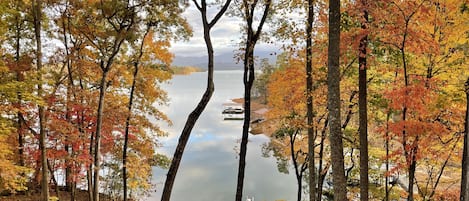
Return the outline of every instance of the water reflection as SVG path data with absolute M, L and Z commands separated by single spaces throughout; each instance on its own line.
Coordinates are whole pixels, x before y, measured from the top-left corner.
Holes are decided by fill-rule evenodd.
M 223 109 L 222 104 L 233 98 L 243 97 L 242 71 L 216 71 L 215 76 L 215 92 L 209 104 L 194 128 L 184 154 L 175 183 L 171 201 L 221 201 L 234 200 L 236 188 L 236 182 L 238 162 L 237 152 L 242 130 L 242 121 L 223 121 L 221 113 Z M 251 136 L 248 147 L 247 163 L 245 181 L 244 196 L 255 197 L 255 201 L 296 200 L 296 182 L 293 175 L 287 175 L 277 172 L 275 158 L 262 158 L 261 146 L 269 140 L 263 135 Z M 169 136 L 159 141 L 164 145 L 158 151 L 171 157 L 177 143 L 177 139 L 185 123 L 187 116 L 199 101 L 206 86 L 206 73 L 195 73 L 188 76 L 175 76 L 170 84 L 163 86 L 168 92 L 171 104 L 163 110 L 173 122 L 173 127 L 163 127 L 169 132 Z M 156 186 L 156 191 L 146 200 L 159 200 L 164 182 L 166 171 L 158 168 L 154 168 L 152 181 Z

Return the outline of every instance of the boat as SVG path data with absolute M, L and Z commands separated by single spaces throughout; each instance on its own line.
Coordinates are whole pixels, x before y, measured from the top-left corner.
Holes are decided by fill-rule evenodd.
M 243 106 L 230 104 L 231 105 L 226 105 L 224 106 L 224 110 L 222 111 L 223 119 L 226 120 L 243 120 L 244 118 L 244 108 L 242 107 Z

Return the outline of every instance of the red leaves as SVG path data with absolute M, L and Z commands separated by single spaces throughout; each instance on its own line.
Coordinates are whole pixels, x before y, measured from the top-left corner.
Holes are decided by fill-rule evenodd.
M 435 103 L 436 95 L 434 91 L 430 87 L 432 81 L 424 79 L 420 77 L 415 77 L 412 83 L 408 86 L 404 86 L 394 85 L 394 87 L 384 92 L 384 97 L 389 100 L 389 108 L 396 111 L 399 110 L 403 110 L 405 107 L 412 114 L 416 115 L 428 113 L 429 103 Z
M 388 124 L 389 139 L 392 139 L 399 143 L 403 148 L 395 150 L 392 156 L 398 156 L 393 160 L 402 161 L 398 158 L 403 157 L 406 167 L 424 157 L 429 157 L 438 158 L 442 154 L 447 154 L 436 148 L 441 146 L 441 140 L 451 137 L 451 131 L 438 119 L 441 114 L 438 103 L 438 88 L 433 86 L 434 80 L 424 78 L 416 76 L 410 76 L 410 81 L 408 86 L 403 86 L 395 85 L 390 89 L 384 92 L 384 96 L 388 101 L 388 108 L 392 115 L 392 119 Z

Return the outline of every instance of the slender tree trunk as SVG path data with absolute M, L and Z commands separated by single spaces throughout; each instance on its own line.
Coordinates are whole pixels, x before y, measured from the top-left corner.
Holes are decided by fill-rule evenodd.
M 168 171 L 166 180 L 164 186 L 161 201 L 169 201 L 170 199 L 172 190 L 177 173 L 184 151 L 186 145 L 189 139 L 192 130 L 195 124 L 207 105 L 214 91 L 213 73 L 214 69 L 214 52 L 210 34 L 210 30 L 217 22 L 227 10 L 231 0 L 227 0 L 221 9 L 210 22 L 207 19 L 207 4 L 205 0 L 202 0 L 200 5 L 196 0 L 192 0 L 200 12 L 202 16 L 202 20 L 204 29 L 204 38 L 207 50 L 208 58 L 207 86 L 205 91 L 201 99 L 196 107 L 189 115 L 185 125 L 181 134 L 178 141 L 178 144 L 174 153 L 172 161 Z
M 132 86 L 131 87 L 129 99 L 128 110 L 129 113 L 126 119 L 123 150 L 123 160 L 122 158 L 123 164 L 123 170 L 122 168 L 123 174 L 123 187 L 124 201 L 127 201 L 128 192 L 127 179 L 127 152 L 128 148 L 129 132 L 130 123 L 132 111 L 134 93 L 139 67 L 138 68 L 139 63 L 135 63 L 134 66 L 135 70 L 133 76 Z M 142 47 L 143 45 L 143 40 L 142 42 Z
M 41 166 L 42 170 L 41 191 L 41 199 L 44 201 L 48 201 L 49 199 L 48 179 L 47 154 L 46 138 L 45 119 L 45 115 L 44 106 L 38 104 L 39 120 L 39 125 L 40 129 L 39 134 L 39 141 Z M 42 66 L 42 46 L 41 31 L 42 9 L 42 0 L 33 0 L 32 4 L 33 8 L 34 28 L 35 32 L 36 48 L 36 58 L 37 70 L 39 74 L 41 74 Z M 37 94 L 40 98 L 43 94 L 42 79 L 40 75 L 37 81 L 39 81 Z
M 314 19 L 314 5 L 313 0 L 308 0 L 308 14 L 307 25 L 306 32 L 307 30 L 306 52 L 306 84 L 307 107 L 307 121 L 308 127 L 307 131 L 308 139 L 308 155 L 309 153 L 308 161 L 309 175 L 308 179 L 309 183 L 309 201 L 315 201 L 316 195 L 316 175 L 315 156 L 314 145 L 315 139 L 314 132 L 314 128 L 313 121 L 314 123 L 313 100 L 313 81 L 312 58 L 312 31 Z
M 293 133 L 289 133 L 290 151 L 292 161 L 294 166 L 296 178 L 297 180 L 297 201 L 301 201 L 302 193 L 302 175 L 299 169 L 298 159 L 298 155 L 295 150 L 295 144 L 297 133 L 300 131 L 294 131 Z
M 123 185 L 124 201 L 127 201 L 128 193 L 127 187 L 128 189 L 127 182 L 127 153 L 128 149 L 129 131 L 130 124 L 132 113 L 133 101 L 134 97 L 134 93 L 139 70 L 140 60 L 141 59 L 143 55 L 143 51 L 144 43 L 146 37 L 149 32 L 149 28 L 148 28 L 143 37 L 140 46 L 139 50 L 139 54 L 136 61 L 134 63 L 134 71 L 131 89 L 130 91 L 128 107 L 128 115 L 126 119 L 124 138 L 123 153 Z
M 240 154 L 238 170 L 237 185 L 236 192 L 235 201 L 241 201 L 242 199 L 244 184 L 244 180 L 246 161 L 247 147 L 251 115 L 251 91 L 253 83 L 255 78 L 254 61 L 254 52 L 255 46 L 259 38 L 263 26 L 265 22 L 270 9 L 271 4 L 271 0 L 266 0 L 264 3 L 264 8 L 262 17 L 259 23 L 256 31 L 254 31 L 252 26 L 254 18 L 254 12 L 257 5 L 258 1 L 250 2 L 247 0 L 243 0 L 242 3 L 246 22 L 246 26 L 247 34 L 244 58 L 244 73 L 243 77 L 244 89 L 244 104 L 245 110 L 243 127 L 241 143 L 240 150 Z
M 93 190 L 93 163 L 90 163 L 88 167 L 87 173 L 88 191 L 89 201 L 94 201 Z M 90 141 L 89 150 L 90 156 L 92 159 L 94 155 L 93 153 L 94 149 L 93 151 L 94 137 L 94 133 L 91 133 L 90 136 Z M 82 115 L 84 115 L 83 112 Z
M 340 109 L 341 111 L 340 92 L 340 71 L 339 67 L 340 49 L 340 0 L 329 0 L 329 36 L 328 59 L 328 108 L 329 112 L 331 159 L 332 164 L 333 178 L 334 200 L 337 201 L 343 201 L 347 200 L 346 193 L 347 195 L 346 185 L 346 181 L 344 167 L 343 144 L 342 139 L 341 120 Z
M 462 166 L 461 187 L 460 200 L 463 201 L 469 201 L 469 178 L 468 180 L 469 174 L 469 77 L 465 84 L 466 102 L 466 108 L 465 129 L 464 140 L 463 151 Z
M 107 83 L 106 83 L 108 74 L 113 66 L 114 60 L 120 51 L 122 45 L 128 38 L 129 31 L 131 30 L 136 22 L 135 19 L 136 14 L 134 13 L 134 9 L 127 10 L 133 14 L 126 15 L 124 20 L 129 20 L 129 23 L 120 23 L 120 28 L 114 27 L 114 31 L 116 31 L 118 36 L 114 38 L 112 45 L 107 48 L 100 50 L 103 52 L 108 52 L 109 54 L 104 58 L 100 58 L 100 68 L 102 73 L 100 82 L 99 87 L 99 98 L 97 112 L 97 117 L 95 138 L 94 149 L 94 170 L 93 195 L 94 201 L 99 201 L 100 196 L 99 189 L 100 184 L 99 179 L 100 177 L 99 172 L 101 168 L 101 135 L 103 124 L 103 114 L 105 103 L 105 96 L 107 88 Z
M 293 131 L 293 133 L 289 133 L 290 151 L 291 156 L 295 171 L 295 175 L 297 180 L 297 201 L 301 201 L 302 199 L 302 188 L 303 174 L 305 170 L 306 172 L 307 166 L 307 161 L 303 162 L 301 166 L 300 167 L 299 160 L 300 153 L 297 151 L 295 151 L 295 142 L 297 138 L 298 133 L 302 131 L 298 130 L 295 130 L 297 131 Z
M 322 190 L 325 177 L 326 173 L 329 168 L 328 166 L 326 171 L 323 170 L 324 154 L 324 149 L 325 145 L 324 143 L 327 137 L 326 134 L 328 126 L 329 119 L 327 116 L 324 122 L 324 125 L 321 131 L 321 138 L 319 152 L 319 157 L 318 176 L 318 185 L 317 196 L 317 200 L 320 201 L 322 200 Z
M 298 187 L 297 194 L 297 201 L 302 201 L 302 174 L 301 174 L 297 176 L 297 183 Z
M 105 68 L 103 62 L 101 62 L 102 70 L 101 80 L 99 85 L 100 89 L 98 105 L 96 129 L 94 147 L 94 156 L 93 183 L 93 195 L 94 201 L 99 201 L 99 176 L 101 156 L 100 150 L 101 144 L 101 135 L 103 116 L 104 104 L 106 89 L 107 88 L 106 84 L 106 80 L 108 73 L 108 68 Z
M 359 130 L 360 152 L 360 201 L 368 201 L 368 188 L 369 184 L 368 171 L 368 137 L 367 128 L 368 126 L 367 109 L 367 57 L 368 33 L 360 39 L 359 52 Z M 362 0 L 360 1 L 363 11 L 363 16 L 361 28 L 366 31 L 367 29 L 368 17 L 367 4 L 367 0 Z
M 74 89 L 73 78 L 70 59 L 68 43 L 67 30 L 65 20 L 64 18 L 62 21 L 62 27 L 64 42 L 66 58 L 67 73 L 69 84 L 67 87 L 66 111 L 66 114 L 65 114 L 67 122 L 72 123 L 70 112 L 71 112 L 70 106 L 72 93 Z M 65 160 L 66 165 L 65 178 L 66 183 L 65 181 L 67 191 L 72 192 L 73 181 L 71 180 L 72 172 L 69 157 Z M 70 143 L 67 139 L 65 142 L 65 149 L 68 155 L 72 158 L 73 152 L 70 147 Z M 72 200 L 74 199 L 74 195 L 71 195 Z
M 18 125 L 17 129 L 18 137 L 18 149 L 19 161 L 19 165 L 24 167 L 25 166 L 24 157 L 24 148 L 23 129 L 23 125 L 25 124 L 23 121 L 22 113 L 20 112 L 17 113 L 18 119 L 17 121 Z M 19 107 L 21 107 L 21 99 L 17 99 L 19 100 Z M 18 98 L 22 97 L 20 96 L 22 95 L 18 95 Z
M 408 193 L 409 193 L 408 197 L 408 201 L 412 201 L 414 200 L 413 195 L 413 190 L 415 178 L 415 173 L 417 164 L 416 159 L 416 152 L 418 152 L 413 150 L 415 149 L 411 149 L 411 163 L 408 169 L 408 173 L 409 173 L 408 177 L 409 186 Z
M 388 111 L 386 118 L 386 123 L 385 140 L 386 156 L 385 169 L 386 167 L 385 186 L 385 200 L 383 201 L 389 201 L 389 178 L 388 174 L 389 170 L 389 124 L 390 114 Z
M 237 187 L 236 196 L 235 201 L 242 201 L 242 193 L 244 185 L 244 181 L 245 167 L 246 165 L 245 160 L 247 152 L 248 135 L 249 131 L 250 124 L 251 102 L 251 90 L 254 79 L 254 64 L 253 57 L 254 45 L 250 39 L 252 38 L 252 28 L 248 33 L 248 39 L 246 45 L 246 49 L 244 61 L 244 84 L 245 88 L 244 93 L 244 104 L 245 110 L 243 128 L 241 145 L 240 150 L 240 157 L 238 170 Z M 252 17 L 251 19 L 251 25 L 252 23 Z
M 181 134 L 172 160 L 171 165 L 168 171 L 167 177 L 164 188 L 162 197 L 161 201 L 169 201 L 170 199 L 172 189 L 174 182 L 184 151 L 186 145 L 189 139 L 192 130 L 196 122 L 209 102 L 214 90 L 213 75 L 213 48 L 211 42 L 208 42 L 207 46 L 208 48 L 209 61 L 208 66 L 208 77 L 207 86 L 202 98 L 197 106 L 189 115 L 185 125 Z M 205 41 L 211 41 L 210 39 L 209 30 L 205 30 Z
M 23 130 L 23 126 L 26 122 L 23 122 L 23 116 L 21 112 L 18 112 L 17 115 L 18 120 L 17 121 L 18 145 L 19 165 L 21 166 L 25 166 L 24 159 L 24 147 Z M 21 26 L 19 16 L 18 14 L 17 16 L 15 16 L 16 29 L 15 36 L 15 61 L 17 66 L 21 65 L 20 64 L 20 51 L 21 43 L 20 45 L 21 31 Z M 23 76 L 21 70 L 23 69 L 15 69 L 17 70 L 16 75 L 16 82 L 20 82 L 24 81 Z M 18 108 L 22 108 L 22 96 L 21 92 L 17 92 L 17 96 L 18 102 L 17 101 Z M 18 2 L 17 3 L 17 9 L 19 9 L 19 7 Z
M 412 146 L 409 141 L 408 137 L 408 133 L 405 126 L 403 127 L 402 134 L 403 148 L 405 157 L 408 162 L 408 181 L 409 185 L 407 191 L 408 195 L 407 200 L 409 201 L 413 201 L 413 190 L 416 165 L 417 162 L 415 157 L 417 153 L 418 143 L 412 143 L 416 146 L 411 148 L 409 152 L 406 146 Z M 406 89 L 405 96 L 409 96 L 408 90 L 409 84 L 408 69 L 405 50 L 406 46 L 410 18 L 407 18 L 405 22 L 405 29 L 400 49 L 401 57 L 403 63 L 404 79 L 404 85 Z M 402 121 L 405 122 L 407 121 L 407 115 L 408 107 L 404 104 L 402 112 Z M 418 141 L 418 135 L 415 140 Z
M 441 169 L 439 170 L 437 178 L 435 182 L 431 188 L 431 192 L 429 196 L 428 197 L 429 200 L 434 200 L 433 196 L 434 196 L 437 191 L 437 188 L 440 182 L 443 175 L 444 171 L 448 165 L 449 162 L 452 156 L 455 152 L 456 151 L 454 151 L 459 143 L 459 139 L 461 138 L 457 138 L 454 143 L 445 160 L 441 167 Z
M 53 186 L 55 186 L 55 187 L 54 191 L 55 189 L 56 196 L 60 201 L 59 192 L 59 186 L 56 178 L 55 177 L 53 167 L 52 169 L 53 165 L 49 162 L 51 161 L 47 159 L 48 169 L 48 170 L 50 174 L 50 176 L 52 180 Z

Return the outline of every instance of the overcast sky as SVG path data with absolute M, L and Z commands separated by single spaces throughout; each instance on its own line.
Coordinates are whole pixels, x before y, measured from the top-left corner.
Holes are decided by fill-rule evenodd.
M 214 47 L 215 55 L 229 53 L 233 53 L 234 50 L 238 49 L 238 45 L 241 40 L 241 35 L 240 31 L 243 24 L 242 19 L 235 17 L 230 17 L 225 14 L 211 30 L 212 42 Z M 195 7 L 192 1 L 190 1 L 190 5 L 183 14 L 186 18 L 193 29 L 193 37 L 188 40 L 190 41 L 177 41 L 172 43 L 171 51 L 179 57 L 182 56 L 202 56 L 206 55 L 206 48 L 203 36 L 203 29 L 200 12 Z M 274 52 L 278 49 L 275 46 L 266 44 L 259 41 L 256 47 L 257 51 L 270 51 Z M 219 10 L 217 7 L 209 8 L 208 15 L 208 19 L 209 21 L 213 19 L 213 15 Z

